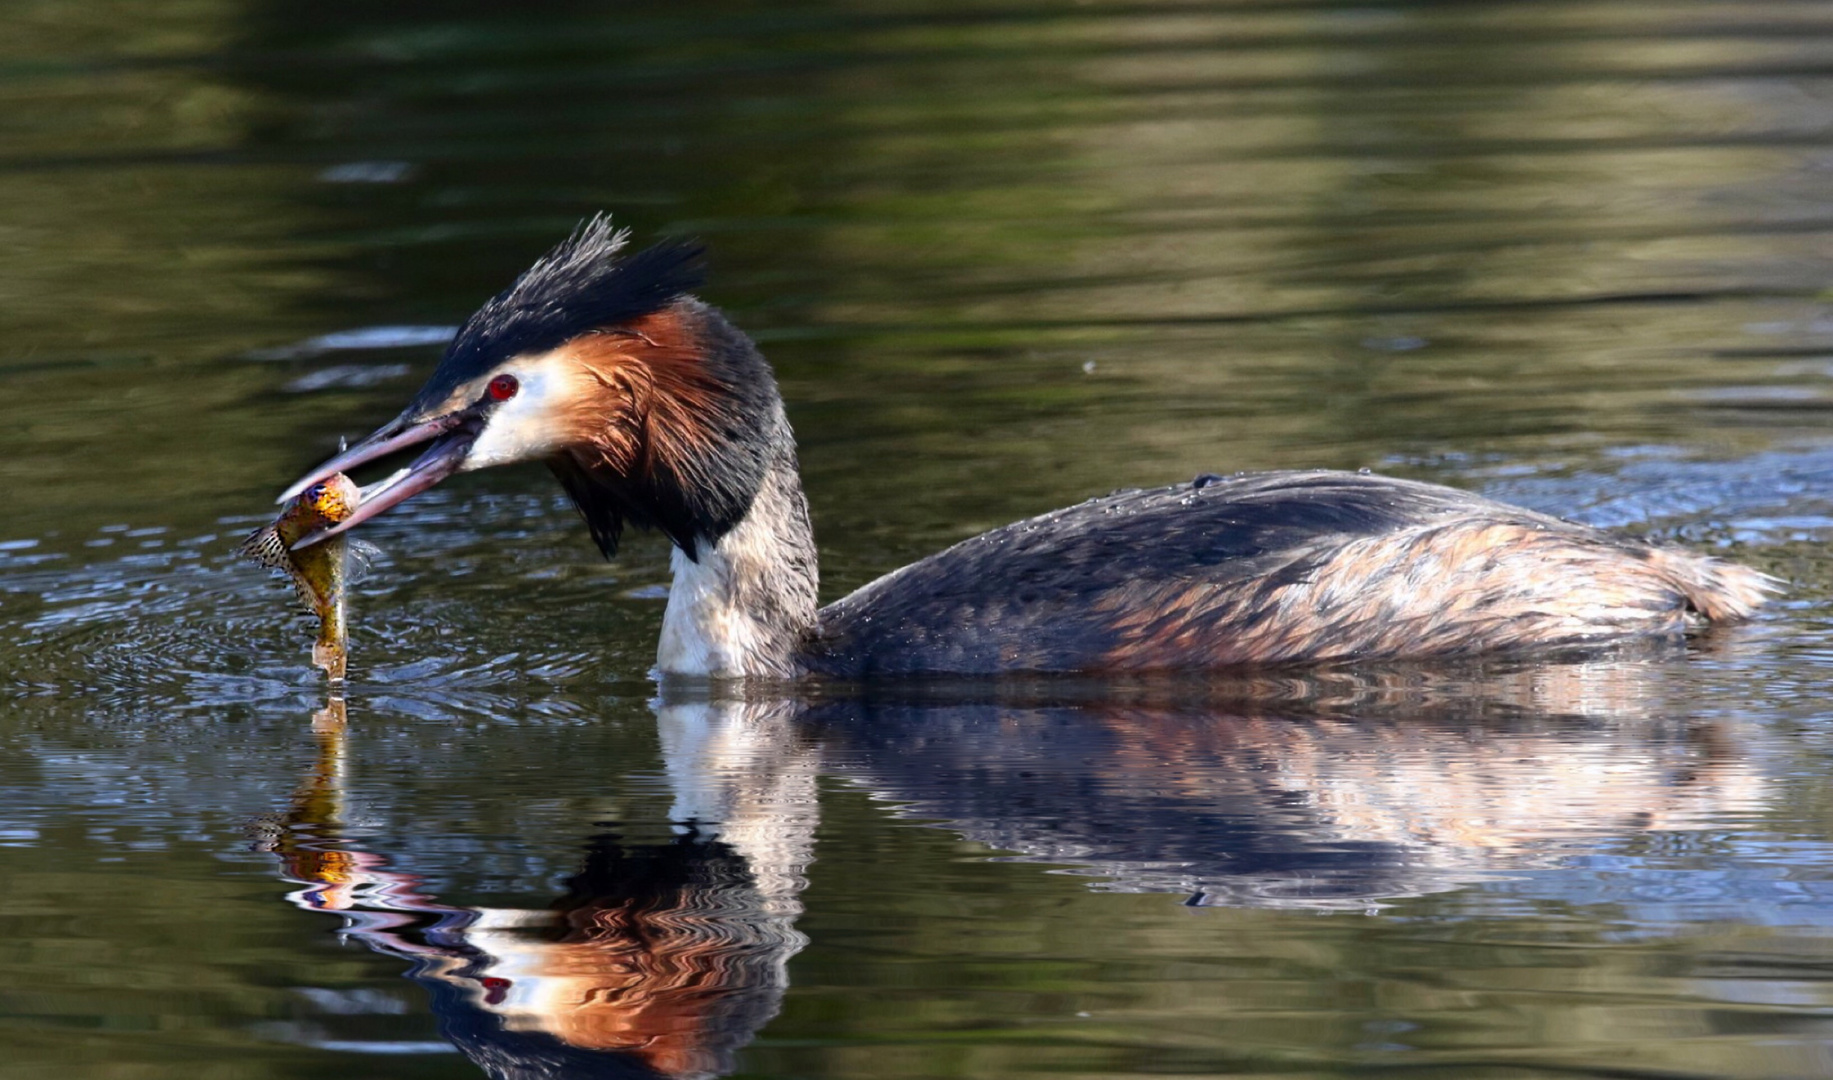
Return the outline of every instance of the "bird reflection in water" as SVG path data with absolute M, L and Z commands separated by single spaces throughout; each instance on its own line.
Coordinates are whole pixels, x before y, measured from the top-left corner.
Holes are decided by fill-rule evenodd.
M 411 961 L 409 976 L 428 991 L 443 1035 L 492 1077 L 711 1077 L 733 1071 L 733 1054 L 777 1013 L 787 982 L 786 963 L 807 941 L 794 927 L 814 826 L 813 757 L 799 769 L 782 736 L 772 736 L 768 776 L 734 776 L 715 790 L 686 779 L 675 819 L 688 823 L 671 842 L 628 846 L 608 832 L 586 837 L 584 861 L 561 895 L 540 908 L 467 907 L 443 903 L 419 878 L 382 853 L 352 843 L 343 831 L 344 775 L 348 752 L 344 703 L 336 698 L 313 718 L 318 758 L 284 814 L 264 824 L 258 846 L 279 858 L 285 878 L 303 886 L 287 898 L 302 908 L 342 915 L 345 935 L 375 950 Z M 691 770 L 696 759 L 725 749 L 718 738 L 681 748 L 677 763 Z M 739 726 L 725 730 L 722 738 L 753 742 L 757 733 Z
M 736 1069 L 735 1055 L 781 1008 L 789 961 L 806 943 L 794 927 L 813 849 L 817 773 L 838 777 L 898 806 L 897 813 L 1022 858 L 1089 875 L 1097 890 L 1172 892 L 1191 904 L 1367 910 L 1401 897 L 1452 890 L 1610 850 L 1655 830 L 1676 837 L 1766 803 L 1764 736 L 1729 719 L 1671 719 L 1655 696 L 1671 685 L 1634 660 L 1530 667 L 1463 678 L 1416 672 L 1305 676 L 1063 699 L 1061 689 L 1003 688 L 998 700 L 884 698 L 794 702 L 685 701 L 656 707 L 678 836 L 661 844 L 628 844 L 603 831 L 586 838 L 583 863 L 561 896 L 539 907 L 508 909 L 448 905 L 385 854 L 354 845 L 340 831 L 345 734 L 338 703 L 318 717 L 319 761 L 266 839 L 302 907 L 341 914 L 349 937 L 411 962 L 448 1039 L 493 1077 L 713 1076 Z
M 1663 686 L 1647 663 L 1536 666 L 1470 680 L 1416 672 L 1381 676 L 1325 675 L 1212 687 L 1209 701 L 1106 700 L 1069 706 L 1018 701 L 944 706 L 882 700 L 804 715 L 824 750 L 824 767 L 896 803 L 899 816 L 936 824 L 1017 860 L 1055 864 L 1103 891 L 1176 893 L 1192 904 L 1361 911 L 1618 848 L 1627 837 L 1659 832 L 1681 836 L 1766 805 L 1764 733 L 1730 718 L 1692 719 L 1670 715 L 1649 697 Z

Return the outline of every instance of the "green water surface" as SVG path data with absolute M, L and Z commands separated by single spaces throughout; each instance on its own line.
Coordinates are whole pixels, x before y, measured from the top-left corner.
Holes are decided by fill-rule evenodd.
M 0 17 L 0 1078 L 760 1076 L 1807 1077 L 1833 1074 L 1833 561 L 1833 8 L 1809 2 L 812 2 L 546 3 L 11 0 Z M 709 299 L 755 336 L 777 368 L 800 445 L 830 598 L 976 531 L 1117 488 L 1242 469 L 1370 466 L 1741 559 L 1791 583 L 1763 618 L 1658 655 L 1120 687 L 1053 685 L 797 703 L 663 702 L 648 674 L 668 578 L 666 545 L 648 536 L 605 564 L 542 469 L 460 477 L 364 528 L 383 553 L 356 595 L 347 727 L 336 728 L 284 589 L 232 555 L 285 482 L 398 411 L 454 326 L 582 217 L 606 209 L 643 238 L 695 235 L 710 245 Z

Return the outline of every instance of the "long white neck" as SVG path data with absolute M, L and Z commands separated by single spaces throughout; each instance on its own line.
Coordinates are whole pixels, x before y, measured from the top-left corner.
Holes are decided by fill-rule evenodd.
M 711 677 L 794 678 L 797 650 L 816 623 L 818 571 L 811 524 L 792 449 L 772 464 L 747 515 L 717 542 L 699 541 L 696 559 L 677 547 L 671 556 L 674 575 L 663 623 L 656 662 L 664 674 Z

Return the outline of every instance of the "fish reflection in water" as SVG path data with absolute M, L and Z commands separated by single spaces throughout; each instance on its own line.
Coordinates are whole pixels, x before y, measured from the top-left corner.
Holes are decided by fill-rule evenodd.
M 638 845 L 581 822 L 583 857 L 561 896 L 523 909 L 447 905 L 387 854 L 350 844 L 339 832 L 344 734 L 335 712 L 320 714 L 321 759 L 267 839 L 305 908 L 342 914 L 349 937 L 410 961 L 449 1039 L 491 1076 L 713 1076 L 736 1069 L 735 1055 L 778 1011 L 789 984 L 787 963 L 807 942 L 794 927 L 813 849 L 818 773 L 848 781 L 899 807 L 897 812 L 1000 850 L 1095 876 L 1097 890 L 1175 892 L 1189 904 L 1360 909 L 1597 853 L 1650 830 L 1681 834 L 1765 804 L 1764 750 L 1736 721 L 1669 719 L 1649 696 L 1661 685 L 1646 666 L 1631 662 L 1537 667 L 1468 684 L 1421 677 L 1312 677 L 1206 690 L 1189 701 L 1142 693 L 1081 701 L 835 700 L 815 703 L 686 701 L 656 707 L 678 836 Z

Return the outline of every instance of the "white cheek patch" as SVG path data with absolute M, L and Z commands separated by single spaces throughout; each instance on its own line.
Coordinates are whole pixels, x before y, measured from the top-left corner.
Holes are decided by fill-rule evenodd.
M 467 455 L 461 470 L 466 471 L 548 457 L 561 448 L 563 432 L 556 413 L 569 391 L 569 382 L 557 364 L 536 362 L 510 365 L 492 374 L 509 373 L 519 381 L 517 395 L 492 407 L 483 429 Z

